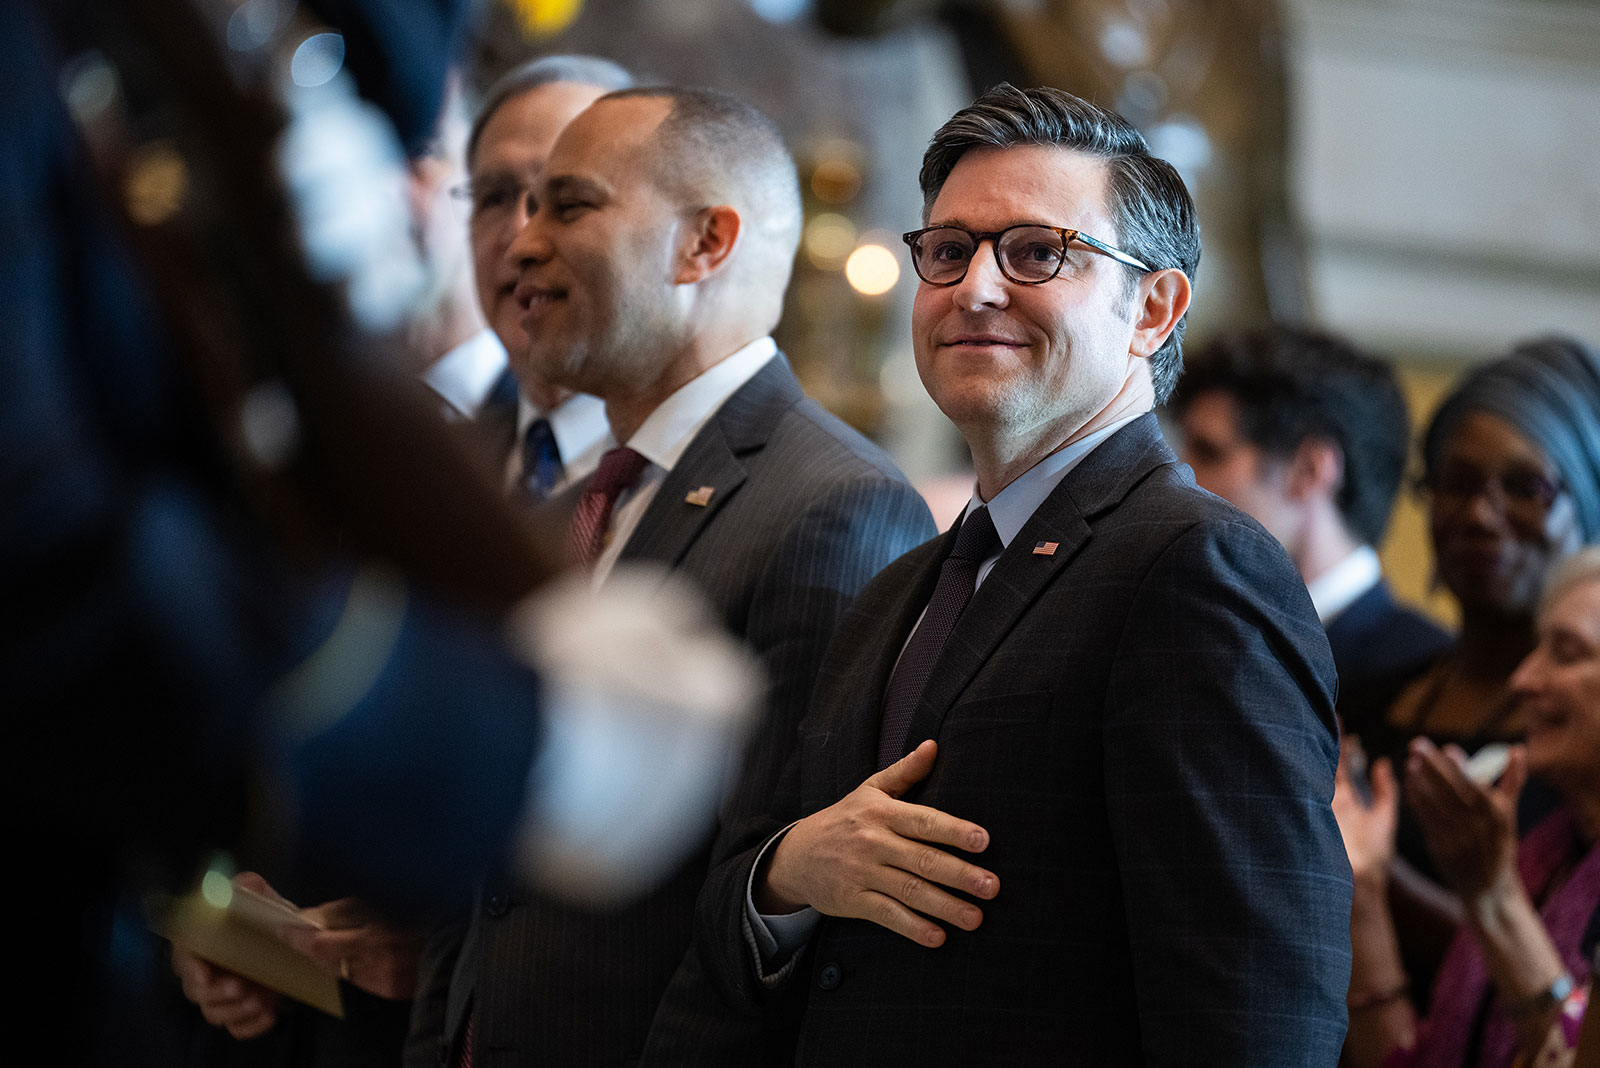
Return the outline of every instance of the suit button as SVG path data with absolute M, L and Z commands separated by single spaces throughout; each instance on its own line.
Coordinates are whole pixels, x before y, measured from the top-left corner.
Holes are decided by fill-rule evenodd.
M 835 990 L 840 984 L 842 980 L 842 970 L 838 964 L 830 962 L 822 966 L 818 974 L 818 986 L 825 991 Z
M 504 915 L 508 908 L 508 896 L 504 894 L 494 894 L 485 901 L 485 910 L 488 915 L 498 917 Z

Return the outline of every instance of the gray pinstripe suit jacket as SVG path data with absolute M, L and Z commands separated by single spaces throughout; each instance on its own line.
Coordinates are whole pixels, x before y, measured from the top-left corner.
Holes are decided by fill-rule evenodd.
M 903 640 L 930 596 L 950 535 L 916 549 L 873 580 L 846 615 L 824 664 L 819 688 L 769 819 L 734 832 L 745 850 L 713 870 L 701 899 L 698 940 L 702 958 L 730 1005 L 804 1001 L 798 1063 L 805 1066 L 1070 1065 L 1321 1066 L 1336 1064 L 1344 1034 L 1351 876 L 1329 804 L 1337 752 L 1331 655 L 1303 583 L 1277 543 L 1251 520 L 1195 485 L 1148 415 L 1113 435 L 1065 478 L 1004 552 L 958 622 L 912 721 L 906 748 L 932 737 L 941 745 L 933 773 L 907 798 L 977 822 L 991 833 L 991 847 L 975 860 L 998 875 L 1001 889 L 974 933 L 950 928 L 945 946 L 928 950 L 869 922 L 826 918 L 779 991 L 758 984 L 741 920 L 755 849 L 788 821 L 836 802 L 874 771 L 881 698 Z M 1043 542 L 1058 543 L 1051 556 L 1032 552 Z
M 926 506 L 886 454 L 807 398 L 781 355 L 730 397 L 695 438 L 665 480 L 620 557 L 659 561 L 696 580 L 731 630 L 759 654 L 770 678 L 767 709 L 724 817 L 766 806 L 837 621 L 860 588 L 882 567 L 935 532 Z M 691 941 L 693 905 L 706 870 L 711 842 L 642 903 L 603 913 L 494 885 L 473 914 L 447 993 L 425 980 L 421 1000 L 443 1010 L 445 1035 L 458 1039 L 470 999 L 475 999 L 474 1062 L 480 1068 L 504 1065 L 616 1066 L 637 1061 L 658 1002 Z M 685 496 L 705 485 L 715 489 L 705 507 L 688 504 Z M 453 1043 L 446 1042 L 441 1054 L 453 1064 Z M 432 947 L 448 967 L 449 948 Z

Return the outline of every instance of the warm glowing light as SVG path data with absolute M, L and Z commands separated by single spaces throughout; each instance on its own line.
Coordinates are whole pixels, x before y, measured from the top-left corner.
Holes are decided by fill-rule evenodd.
M 900 269 L 897 259 L 891 251 L 882 245 L 869 243 L 861 245 L 848 258 L 845 268 L 846 277 L 851 286 L 864 295 L 873 296 L 884 294 L 894 287 L 900 277 Z
M 842 266 L 857 243 L 857 231 L 853 223 L 845 216 L 835 213 L 824 212 L 816 215 L 807 222 L 803 236 L 803 246 L 807 256 L 813 265 L 820 269 L 835 270 Z
M 813 170 L 811 180 L 812 191 L 820 200 L 830 204 L 843 204 L 854 198 L 860 190 L 862 183 L 861 171 L 849 158 L 837 156 L 821 160 Z
M 187 188 L 187 167 L 171 144 L 159 140 L 136 150 L 125 179 L 125 191 L 129 216 L 139 225 L 154 226 L 170 220 L 181 209 Z
M 535 37 L 547 37 L 563 31 L 575 20 L 582 7 L 582 0 L 505 0 L 526 33 Z

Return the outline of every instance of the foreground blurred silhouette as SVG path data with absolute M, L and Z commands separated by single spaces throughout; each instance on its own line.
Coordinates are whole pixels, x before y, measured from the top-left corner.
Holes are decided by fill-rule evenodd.
M 426 275 L 409 240 L 398 149 L 433 129 L 460 4 L 322 2 L 323 26 L 293 5 L 79 1 L 0 6 L 4 64 L 4 366 L 0 368 L 5 634 L 0 671 L 21 737 L 10 746 L 4 810 L 16 871 L 7 899 L 40 945 L 21 1006 L 65 1062 L 172 1063 L 142 995 L 155 957 L 133 917 L 140 892 L 182 884 L 211 848 L 271 863 L 276 886 L 302 901 L 355 893 L 395 913 L 413 913 L 464 889 L 463 878 L 501 858 L 512 840 L 583 892 L 624 892 L 664 862 L 573 849 L 600 829 L 575 771 L 644 722 L 716 775 L 752 686 L 740 660 L 706 629 L 699 609 L 650 580 L 593 609 L 586 590 L 528 604 L 503 638 L 505 620 L 561 563 L 535 526 L 501 499 L 497 475 L 443 425 L 403 372 L 404 311 Z M 638 799 L 609 797 L 613 820 L 637 809 L 710 818 L 704 784 L 641 779 Z M 681 830 L 634 819 L 615 849 L 648 841 L 670 854 Z M 689 642 L 676 672 L 625 650 Z M 325 77 L 339 52 L 367 100 L 357 99 L 346 74 Z M 552 652 L 552 610 L 560 617 L 568 646 Z M 394 171 L 393 211 L 379 178 Z M 640 599 L 667 597 L 658 617 Z

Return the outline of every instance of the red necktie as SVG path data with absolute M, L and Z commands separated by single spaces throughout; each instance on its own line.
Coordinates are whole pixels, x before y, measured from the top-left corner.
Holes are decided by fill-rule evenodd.
M 623 491 L 633 486 L 649 461 L 641 454 L 627 447 L 616 447 L 605 453 L 597 469 L 586 483 L 572 518 L 569 542 L 574 557 L 585 568 L 592 567 L 601 550 L 615 502 Z

